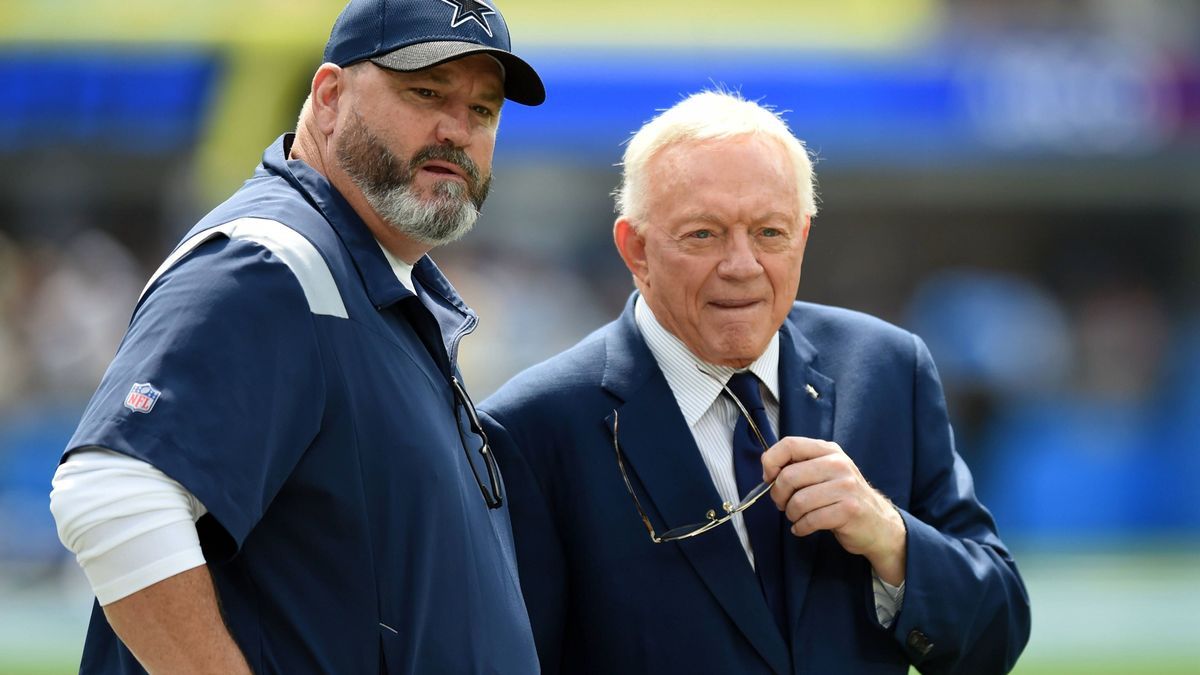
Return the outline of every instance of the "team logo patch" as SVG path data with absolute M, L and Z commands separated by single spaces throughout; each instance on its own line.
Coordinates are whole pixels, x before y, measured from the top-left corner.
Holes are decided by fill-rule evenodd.
M 126 397 L 124 402 L 124 406 L 135 412 L 144 413 L 149 413 L 161 395 L 161 392 L 153 387 L 150 383 L 135 383 Z
M 454 14 L 451 20 L 451 27 L 456 28 L 468 21 L 474 21 L 486 32 L 489 37 L 493 37 L 493 33 L 486 16 L 496 14 L 495 10 L 480 0 L 440 0 L 454 8 Z

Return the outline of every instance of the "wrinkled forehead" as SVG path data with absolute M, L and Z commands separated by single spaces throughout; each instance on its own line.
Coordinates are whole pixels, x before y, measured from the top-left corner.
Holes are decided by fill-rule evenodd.
M 775 216 L 795 218 L 800 214 L 801 196 L 792 159 L 785 146 L 774 137 L 749 134 L 713 139 L 679 141 L 662 148 L 651 156 L 640 178 L 643 216 L 651 218 L 710 210 L 716 206 L 769 212 Z

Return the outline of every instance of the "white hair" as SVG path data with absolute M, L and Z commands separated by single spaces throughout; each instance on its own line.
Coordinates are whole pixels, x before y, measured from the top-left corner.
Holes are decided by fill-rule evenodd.
M 677 144 L 752 135 L 773 139 L 781 143 L 790 156 L 797 178 L 797 194 L 801 215 L 811 217 L 817 213 L 815 182 L 811 159 L 803 142 L 794 135 L 780 115 L 771 108 L 743 98 L 739 93 L 716 88 L 692 94 L 648 122 L 629 139 L 622 161 L 622 182 L 613 194 L 617 213 L 631 220 L 639 230 L 645 215 L 643 202 L 646 189 L 646 167 L 653 157 L 666 148 Z

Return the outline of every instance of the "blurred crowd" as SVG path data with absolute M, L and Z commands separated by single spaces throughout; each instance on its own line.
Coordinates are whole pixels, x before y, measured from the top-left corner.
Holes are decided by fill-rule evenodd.
M 1169 119 L 1120 117 L 1083 135 L 1038 125 L 1050 118 L 1018 106 L 990 108 L 991 130 L 1016 140 L 996 162 L 937 163 L 901 139 L 893 144 L 909 165 L 872 166 L 872 152 L 840 164 L 837 138 L 815 149 L 831 156 L 816 166 L 824 199 L 806 262 L 800 298 L 870 311 L 916 332 L 928 342 L 943 377 L 961 452 L 973 468 L 983 500 L 994 510 L 1006 539 L 1057 543 L 1137 535 L 1188 545 L 1200 542 L 1200 242 L 1200 207 L 1187 180 L 1200 170 L 1200 59 L 1195 59 L 1198 2 L 1156 3 L 1086 0 L 999 2 L 946 1 L 948 35 L 963 42 L 1003 32 L 1116 35 L 1091 51 L 1118 89 L 1135 80 L 1120 70 L 1135 61 L 1104 61 L 1102 54 L 1142 53 L 1129 46 L 1150 44 L 1180 58 Z M 30 147 L 5 157 L 0 173 L 0 568 L 24 578 L 55 574 L 64 556 L 47 509 L 49 477 L 85 403 L 118 345 L 142 286 L 174 242 L 207 208 L 192 175 L 188 147 L 160 156 L 54 145 L 49 154 Z M 483 321 L 463 346 L 462 367 L 478 401 L 514 373 L 572 344 L 617 314 L 633 286 L 610 244 L 612 161 L 539 155 L 497 168 L 496 191 L 475 234 L 434 256 Z M 1017 50 L 997 67 L 1021 66 L 1022 79 L 1038 71 Z M 1033 148 L 1052 156 L 1047 164 L 1029 145 L 1051 134 L 1065 146 Z M 994 91 L 975 104 L 1013 103 Z M 792 114 L 799 135 L 805 136 L 804 109 Z M 617 156 L 619 137 L 601 142 Z M 1090 156 L 1083 142 L 1103 145 Z
M 1200 539 L 1200 423 L 1200 313 L 1189 311 L 1187 289 L 1173 288 L 1171 270 L 1129 259 L 1118 240 L 1094 255 L 1059 254 L 1033 270 L 1006 269 L 1002 255 L 995 266 L 922 266 L 914 252 L 933 244 L 910 239 L 911 251 L 891 249 L 838 218 L 830 205 L 832 224 L 820 222 L 810 249 L 801 298 L 868 309 L 919 333 L 931 348 L 943 378 L 961 452 L 975 471 L 979 491 L 1008 534 L 1058 545 L 1070 540 L 1154 535 L 1186 541 Z M 94 226 L 55 241 L 0 232 L 0 533 L 0 565 L 34 577 L 51 573 L 63 558 L 46 507 L 49 476 L 83 406 L 115 350 L 143 285 L 166 250 L 154 245 L 138 248 Z M 607 213 L 588 214 L 569 248 L 540 251 L 534 242 L 498 241 L 521 229 L 481 220 L 480 231 L 435 257 L 482 318 L 479 330 L 463 343 L 462 368 L 479 400 L 516 372 L 568 346 L 617 314 L 632 286 L 607 240 Z M 876 268 L 902 264 L 911 280 L 909 288 L 867 294 L 876 301 L 857 302 L 855 284 L 839 284 L 834 268 Z M 935 239 L 946 232 L 936 228 L 924 235 Z M 853 249 L 842 247 L 840 239 L 855 240 Z
M 0 533 L 0 565 L 21 568 L 34 575 L 52 571 L 41 568 L 63 557 L 48 512 L 47 470 L 51 472 L 80 411 L 114 353 L 146 275 L 128 249 L 107 232 L 86 228 L 61 241 L 18 241 L 0 230 Z

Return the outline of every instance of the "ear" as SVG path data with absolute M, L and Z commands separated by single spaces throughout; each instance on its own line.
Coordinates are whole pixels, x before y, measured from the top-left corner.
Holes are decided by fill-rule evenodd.
M 327 136 L 331 136 L 335 131 L 342 96 L 345 92 L 348 75 L 344 69 L 332 63 L 325 63 L 320 66 L 314 76 L 311 86 L 310 98 L 312 109 L 313 117 L 319 130 Z
M 806 244 L 809 236 L 811 225 L 811 215 L 805 215 L 801 233 L 802 241 Z
M 646 251 L 645 237 L 636 230 L 631 220 L 623 216 L 615 220 L 613 232 L 614 242 L 621 257 L 630 271 L 638 282 L 644 281 L 647 272 Z

